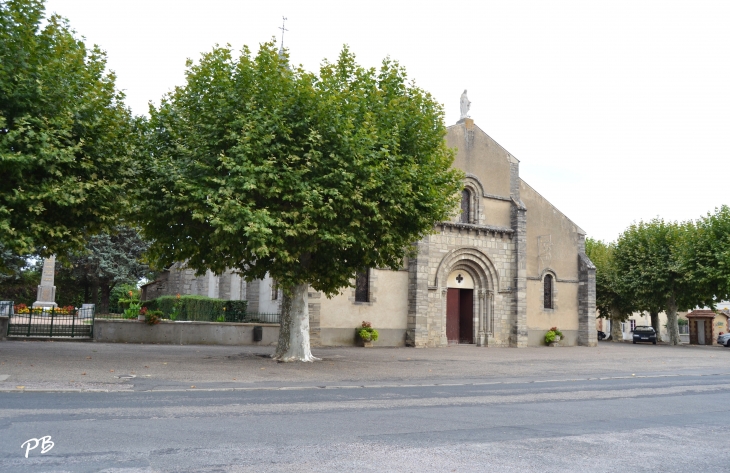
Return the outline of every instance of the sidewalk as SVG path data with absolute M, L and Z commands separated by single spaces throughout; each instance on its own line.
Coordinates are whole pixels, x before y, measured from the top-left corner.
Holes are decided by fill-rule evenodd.
M 11 340 L 0 342 L 0 391 L 46 390 L 101 391 L 268 388 L 306 386 L 350 386 L 381 384 L 432 384 L 518 380 L 541 380 L 601 377 L 730 373 L 730 348 L 654 345 L 599 342 L 599 347 L 484 348 L 466 345 L 443 348 L 315 348 L 312 353 L 323 360 L 316 363 L 277 363 L 270 359 L 274 347 L 234 346 L 198 346 L 119 344 Z

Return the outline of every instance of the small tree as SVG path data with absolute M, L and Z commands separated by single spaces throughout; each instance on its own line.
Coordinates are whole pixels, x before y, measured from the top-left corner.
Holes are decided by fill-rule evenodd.
M 378 70 L 361 68 L 346 47 L 335 64 L 325 61 L 317 75 L 292 67 L 270 42 L 262 46 L 254 58 L 246 47 L 236 60 L 229 48 L 216 48 L 194 65 L 188 62 L 187 83 L 164 98 L 159 108 L 151 110 L 149 151 L 152 156 L 146 184 L 141 187 L 139 212 L 146 235 L 153 241 L 151 253 L 160 268 L 179 260 L 201 273 L 209 269 L 217 273 L 233 267 L 249 278 L 263 278 L 267 272 L 284 287 L 280 337 L 275 357 L 282 361 L 313 361 L 309 346 L 308 287 L 331 296 L 350 284 L 356 272 L 364 267 L 398 268 L 414 242 L 429 234 L 436 222 L 447 219 L 454 211 L 462 174 L 449 168 L 454 157 L 444 142 L 443 110 L 431 96 L 407 81 L 404 69 L 387 59 Z
M 105 54 L 96 46 L 89 49 L 76 37 L 66 21 L 55 14 L 44 22 L 44 9 L 42 0 L 10 0 L 0 2 L 0 177 L 0 243 L 17 255 L 40 251 L 44 256 L 82 249 L 86 235 L 112 229 L 125 205 L 126 185 L 132 171 L 132 122 L 130 113 L 123 104 L 123 95 L 115 89 L 113 74 L 106 72 Z M 0 259 L 0 269 L 5 265 Z
M 596 306 L 600 317 L 611 320 L 611 337 L 614 342 L 622 342 L 621 322 L 625 321 L 635 308 L 631 298 L 627 293 L 625 283 L 622 279 L 622 273 L 617 269 L 614 255 L 616 247 L 614 243 L 607 243 L 589 238 L 586 241 L 586 254 L 596 267 Z

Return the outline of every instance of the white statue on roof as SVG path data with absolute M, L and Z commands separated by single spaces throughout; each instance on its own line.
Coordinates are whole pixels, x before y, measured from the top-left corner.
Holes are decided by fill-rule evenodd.
M 460 119 L 464 119 L 469 117 L 468 114 L 471 102 L 469 100 L 467 96 L 467 90 L 465 89 L 461 96 L 460 101 Z

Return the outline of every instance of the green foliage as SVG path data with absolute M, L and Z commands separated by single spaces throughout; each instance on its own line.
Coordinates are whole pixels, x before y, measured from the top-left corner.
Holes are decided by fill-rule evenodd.
M 68 252 L 83 248 L 86 235 L 112 229 L 127 204 L 127 185 L 134 173 L 132 148 L 134 124 L 130 113 L 123 103 L 123 94 L 115 89 L 113 73 L 106 72 L 106 54 L 98 47 L 89 48 L 75 36 L 67 21 L 54 14 L 45 20 L 42 0 L 7 0 L 0 3 L 0 177 L 0 241 L 5 248 L 17 254 L 28 254 L 40 249 L 43 256 L 58 254 L 60 258 Z
M 148 243 L 143 240 L 136 229 L 125 226 L 116 226 L 111 233 L 105 232 L 88 237 L 83 251 L 73 254 L 69 259 L 72 265 L 71 277 L 101 291 L 99 313 L 106 313 L 109 309 L 111 301 L 111 291 L 119 284 L 133 284 L 135 289 L 130 289 L 137 293 L 136 301 L 140 299 L 135 285 L 139 279 L 146 274 L 148 267 L 141 260 L 144 253 L 148 247 Z
M 130 302 L 129 307 L 124 310 L 123 318 L 128 319 L 133 319 L 139 316 L 142 305 L 140 302 Z
M 111 289 L 109 311 L 111 313 L 117 313 L 124 310 L 124 308 L 128 307 L 130 302 L 140 301 L 140 291 L 135 283 L 127 283 L 125 284 L 118 285 Z
M 687 273 L 686 249 L 684 247 L 695 230 L 694 225 L 687 223 L 666 222 L 661 219 L 654 219 L 649 222 L 641 222 L 632 225 L 620 235 L 616 245 L 615 264 L 622 277 L 627 290 L 642 308 L 665 307 L 669 299 L 673 300 L 681 311 L 698 306 L 702 301 L 700 289 Z
M 143 306 L 150 310 L 160 310 L 164 316 L 170 318 L 170 320 L 191 321 L 243 322 L 247 320 L 247 301 L 214 299 L 202 296 L 187 295 L 185 296 L 162 296 L 156 299 L 144 302 Z
M 563 333 L 556 327 L 552 327 L 545 335 L 544 339 L 546 344 L 549 344 L 563 338 Z
M 455 211 L 462 174 L 450 168 L 454 153 L 445 146 L 442 108 L 431 96 L 408 81 L 404 69 L 387 58 L 379 70 L 361 68 L 346 47 L 335 63 L 324 62 L 318 75 L 291 66 L 271 43 L 266 43 L 254 58 L 246 47 L 237 59 L 229 48 L 216 48 L 203 56 L 197 64 L 188 63 L 187 83 L 163 98 L 158 109 L 151 109 L 148 138 L 149 167 L 138 190 L 138 215 L 146 236 L 152 241 L 151 257 L 159 268 L 181 260 L 201 274 L 208 269 L 220 274 L 227 268 L 238 268 L 249 278 L 263 278 L 267 272 L 285 287 L 306 283 L 329 295 L 350 284 L 351 277 L 362 267 L 399 267 L 412 244 L 432 231 L 434 222 L 445 220 Z
M 156 310 L 152 310 L 150 311 L 146 311 L 144 315 L 146 324 L 151 325 L 159 324 L 163 315 L 162 311 Z
M 702 305 L 714 308 L 718 301 L 730 299 L 730 207 L 723 205 L 712 213 L 698 219 L 695 223 L 694 232 L 687 235 L 683 253 L 685 276 L 687 280 L 693 281 L 693 286 Z
M 363 341 L 368 342 L 373 341 L 377 341 L 379 336 L 377 330 L 372 327 L 370 322 L 363 321 L 362 325 L 357 330 L 358 335 Z
M 37 287 L 40 283 L 41 273 L 41 260 L 37 259 L 29 259 L 16 255 L 9 251 L 3 250 L 0 244 L 0 253 L 5 253 L 4 257 L 9 269 L 7 273 L 0 272 L 0 300 L 9 300 L 14 301 L 18 304 L 22 303 L 30 306 L 36 300 L 37 294 Z
M 615 258 L 616 244 L 586 238 L 586 254 L 596 267 L 596 307 L 601 317 L 621 321 L 625 320 L 635 309 L 632 297 L 627 291 L 622 272 L 617 268 Z

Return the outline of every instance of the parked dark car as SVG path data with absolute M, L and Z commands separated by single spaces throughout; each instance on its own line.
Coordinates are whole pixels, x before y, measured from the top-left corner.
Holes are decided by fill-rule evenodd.
M 606 335 L 605 332 L 601 331 L 598 331 L 597 334 L 597 338 L 599 341 L 602 340 L 606 339 Z
M 656 345 L 657 341 L 657 334 L 652 326 L 636 326 L 633 331 L 633 343 L 635 344 L 638 342 L 650 342 Z

